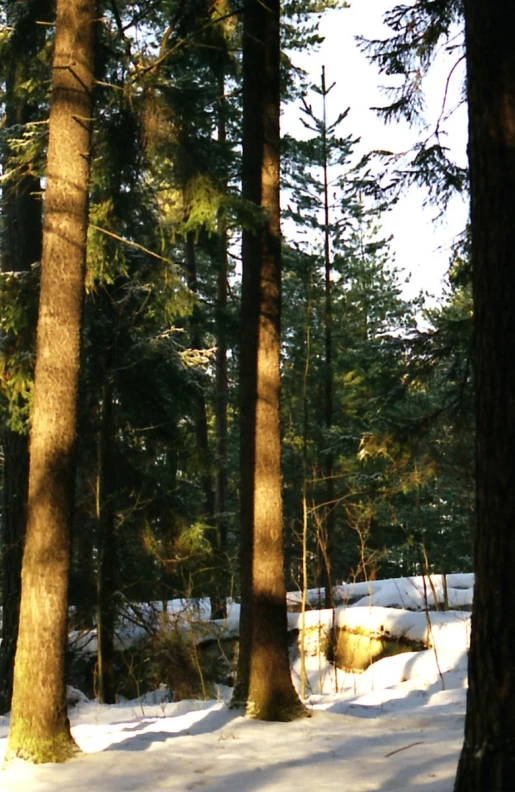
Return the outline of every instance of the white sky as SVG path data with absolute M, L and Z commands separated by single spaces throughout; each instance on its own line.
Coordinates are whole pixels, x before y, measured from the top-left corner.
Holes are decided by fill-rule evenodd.
M 339 130 L 342 135 L 350 133 L 362 139 L 360 155 L 374 149 L 386 149 L 398 152 L 406 150 L 416 141 L 419 131 L 408 127 L 406 123 L 385 125 L 370 108 L 387 103 L 378 86 L 385 84 L 385 80 L 358 49 L 354 37 L 360 34 L 370 38 L 384 37 L 389 30 L 382 23 L 383 13 L 395 5 L 395 0 L 354 0 L 351 8 L 328 12 L 322 20 L 320 29 L 325 40 L 319 52 L 308 56 L 295 57 L 295 62 L 311 73 L 313 82 L 319 84 L 322 64 L 326 67 L 326 84 L 336 83 L 328 98 L 329 121 L 333 120 L 345 107 L 350 107 L 349 115 Z M 411 282 L 406 288 L 405 296 L 413 296 L 423 289 L 433 294 L 441 293 L 449 258 L 449 248 L 455 236 L 464 229 L 469 206 L 459 198 L 453 201 L 445 219 L 435 223 L 436 210 L 432 207 L 423 208 L 424 192 L 412 188 L 383 220 L 386 234 L 395 234 L 392 246 L 398 267 L 413 274 Z M 432 129 L 440 114 L 448 74 L 458 56 L 442 52 L 426 81 L 427 114 L 425 119 Z M 467 119 L 463 105 L 446 125 L 448 143 L 454 159 L 461 165 L 466 165 Z M 462 87 L 464 69 L 461 63 L 454 74 L 449 87 L 446 108 L 450 109 L 458 103 Z M 283 126 L 295 132 L 299 110 L 289 106 L 284 113 Z M 316 107 L 316 96 L 312 103 Z

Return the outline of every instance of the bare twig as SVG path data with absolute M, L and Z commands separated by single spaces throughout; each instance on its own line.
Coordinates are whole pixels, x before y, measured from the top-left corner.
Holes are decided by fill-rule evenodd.
M 410 748 L 418 745 L 423 744 L 424 741 L 417 741 L 410 744 L 394 750 L 390 752 L 385 755 L 385 758 L 388 758 L 402 751 L 406 750 Z

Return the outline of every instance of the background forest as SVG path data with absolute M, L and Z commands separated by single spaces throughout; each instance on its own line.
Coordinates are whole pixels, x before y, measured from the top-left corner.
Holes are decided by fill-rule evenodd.
M 113 627 L 122 604 L 209 596 L 213 615 L 223 616 L 227 597 L 240 597 L 239 363 L 247 338 L 240 333 L 241 235 L 261 222 L 252 204 L 241 195 L 242 77 L 240 12 L 229 0 L 169 0 L 134 2 L 103 2 L 97 33 L 95 106 L 92 138 L 89 217 L 69 594 L 74 629 L 102 628 L 100 697 L 112 701 L 120 683 L 113 661 Z M 395 197 L 369 156 L 359 161 L 353 150 L 361 130 L 352 128 L 345 108 L 333 107 L 324 72 L 314 84 L 295 64 L 296 53 L 317 47 L 319 17 L 336 0 L 282 3 L 281 102 L 299 101 L 306 135 L 298 140 L 282 130 L 282 280 L 281 423 L 286 585 L 289 590 L 321 587 L 330 605 L 333 583 L 432 572 L 462 572 L 472 570 L 473 481 L 472 305 L 467 235 L 457 243 L 449 263 L 449 289 L 437 307 L 427 308 L 422 298 L 408 302 L 380 221 Z M 0 61 L 4 122 L 0 131 L 2 170 L 2 272 L 0 276 L 0 399 L 3 456 L 2 552 L 3 640 L 0 664 L 8 664 L 17 617 L 33 381 L 53 30 L 53 4 L 45 0 L 9 1 L 2 5 Z M 418 152 L 420 173 L 438 197 L 464 186 L 448 163 L 438 171 Z M 0 702 L 6 709 L 11 690 L 3 689 Z

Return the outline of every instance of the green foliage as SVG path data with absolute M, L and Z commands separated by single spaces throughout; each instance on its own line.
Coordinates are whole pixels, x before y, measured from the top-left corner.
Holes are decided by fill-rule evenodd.
M 391 104 L 382 109 L 387 119 L 394 117 L 404 117 L 410 122 L 416 121 L 424 107 L 424 97 L 422 87 L 422 81 L 433 61 L 438 47 L 443 44 L 453 49 L 460 49 L 463 44 L 450 41 L 457 24 L 462 22 L 462 0 L 420 0 L 413 4 L 398 4 L 385 14 L 384 21 L 393 33 L 388 39 L 370 41 L 360 38 L 362 47 L 369 55 L 371 61 L 377 65 L 380 74 L 403 76 L 403 81 L 400 87 L 392 89 L 394 99 Z
M 386 167 L 383 176 L 388 178 L 391 188 L 402 190 L 413 184 L 427 188 L 429 201 L 444 211 L 452 196 L 468 189 L 468 170 L 457 165 L 449 156 L 449 149 L 445 142 L 445 122 L 450 113 L 446 106 L 449 83 L 457 67 L 464 58 L 463 33 L 463 0 L 420 0 L 412 4 L 397 4 L 385 14 L 384 20 L 391 33 L 387 38 L 374 40 L 360 39 L 361 47 L 381 74 L 399 79 L 384 89 L 388 99 L 384 106 L 375 109 L 387 121 L 404 119 L 425 128 L 423 137 L 408 153 L 378 152 Z M 425 107 L 424 78 L 441 50 L 452 59 L 446 85 L 442 85 L 442 108 L 433 130 L 429 131 L 425 127 L 424 116 Z
M 297 525 L 294 532 L 299 533 L 301 522 L 302 457 L 308 479 L 311 569 L 316 578 L 317 563 L 316 536 L 323 528 L 324 481 L 323 456 L 330 448 L 335 458 L 336 515 L 338 544 L 336 573 L 340 578 L 364 572 L 363 564 L 379 568 L 383 553 L 380 537 L 383 533 L 385 546 L 395 543 L 396 530 L 386 508 L 380 525 L 377 512 L 393 484 L 384 473 L 390 465 L 398 467 L 409 454 L 399 442 L 377 437 L 374 430 L 386 425 L 399 400 L 404 398 L 406 369 L 405 358 L 406 340 L 391 332 L 411 332 L 414 325 L 414 308 L 400 299 L 395 272 L 389 271 L 387 260 L 382 252 L 360 258 L 350 250 L 346 256 L 347 272 L 334 285 L 333 335 L 335 340 L 333 359 L 335 400 L 333 426 L 329 432 L 325 426 L 323 409 L 324 353 L 323 318 L 324 310 L 323 293 L 316 257 L 285 251 L 285 349 L 283 365 L 284 469 L 286 486 L 285 505 L 287 524 Z M 313 267 L 307 281 L 299 282 L 302 260 Z M 310 305 L 309 311 L 300 319 L 297 305 Z M 306 394 L 304 398 L 298 384 L 306 376 Z M 298 573 L 292 568 L 292 576 L 298 580 Z M 361 558 L 366 544 L 367 559 Z M 309 326 L 309 345 L 305 342 Z
M 96 565 L 101 544 L 99 493 L 101 445 L 107 433 L 110 465 L 108 507 L 116 534 L 116 589 L 132 602 L 212 594 L 220 574 L 212 516 L 206 513 L 203 487 L 220 465 L 214 450 L 215 369 L 214 352 L 221 318 L 228 349 L 227 495 L 224 514 L 229 534 L 223 555 L 229 578 L 238 545 L 238 321 L 239 291 L 237 247 L 242 228 L 256 227 L 262 216 L 240 196 L 241 80 L 240 9 L 228 0 L 208 4 L 193 0 L 166 0 L 158 4 L 110 4 L 99 27 L 98 80 L 92 162 L 76 502 L 70 597 L 89 620 L 94 606 Z M 319 580 L 326 503 L 326 460 L 332 454 L 335 474 L 336 574 L 337 578 L 470 569 L 470 529 L 473 524 L 472 481 L 473 438 L 470 270 L 467 239 L 455 250 L 450 272 L 450 290 L 443 305 L 422 314 L 426 329 L 419 329 L 423 303 L 402 299 L 401 279 L 381 230 L 381 215 L 391 198 L 371 174 L 371 157 L 355 162 L 357 135 L 340 132 L 349 123 L 346 109 L 329 122 L 315 110 L 323 87 L 316 86 L 309 95 L 304 76 L 293 65 L 295 50 L 319 45 L 318 20 L 325 9 L 345 6 L 337 0 L 282 3 L 283 91 L 285 100 L 302 95 L 303 140 L 285 136 L 282 144 L 284 203 L 283 351 L 282 368 L 284 499 L 289 585 L 298 587 L 304 495 L 307 498 L 309 581 Z M 1 99 L 30 107 L 30 118 L 13 118 L 0 131 L 4 187 L 13 186 L 24 174 L 44 175 L 51 26 L 29 27 L 29 7 L 50 20 L 50 2 L 7 3 L 11 30 L 0 28 Z M 382 74 L 401 76 L 401 87 L 384 113 L 414 121 L 424 107 L 422 80 L 438 47 L 451 36 L 462 12 L 459 0 L 422 0 L 393 9 L 386 17 L 393 36 L 366 45 Z M 6 273 L 0 277 L 0 414 L 3 425 L 26 432 L 30 410 L 37 307 L 38 267 L 26 274 Z M 182 631 L 166 624 L 134 653 L 117 656 L 120 692 L 133 696 L 144 688 L 166 683 L 178 695 L 197 695 L 211 677 L 199 675 L 198 646 Z M 392 189 L 411 183 L 428 185 L 432 198 L 446 200 L 453 191 L 466 189 L 466 174 L 451 162 L 439 140 L 419 144 L 389 179 Z M 331 277 L 334 405 L 330 427 L 324 414 L 326 371 L 325 235 L 328 231 Z M 229 304 L 217 307 L 220 248 L 227 233 Z M 209 451 L 200 453 L 195 428 L 200 395 L 206 403 Z M 9 71 L 10 57 L 27 35 L 27 69 L 15 79 Z M 324 216 L 321 168 L 326 157 L 329 170 L 329 223 Z M 185 242 L 194 240 L 195 278 L 188 272 Z
M 9 151 L 9 158 L 6 162 L 7 166 L 3 171 L 0 183 L 4 186 L 17 183 L 22 176 L 27 173 L 39 176 L 44 175 L 44 165 L 46 153 L 48 126 L 46 121 L 29 122 L 23 125 L 18 124 L 3 128 L 0 132 L 0 148 L 5 151 Z
M 0 149 L 3 162 L 1 185 L 11 184 L 28 173 L 40 176 L 44 173 L 47 133 L 47 122 L 50 81 L 50 64 L 52 47 L 51 28 L 44 24 L 54 16 L 53 4 L 46 0 L 31 0 L 24 4 L 7 0 L 2 10 L 5 27 L 0 27 L 0 73 L 2 77 L 0 84 L 0 98 L 5 108 L 5 121 L 0 132 Z
M 19 432 L 26 432 L 32 399 L 33 377 L 35 358 L 34 354 L 39 275 L 39 267 L 35 265 L 29 273 L 0 273 L 0 414 L 3 425 Z
M 467 250 L 464 244 L 455 250 L 451 271 L 453 290 L 442 307 L 423 313 L 431 329 L 423 332 L 416 327 L 423 305 L 420 299 L 410 304 L 402 300 L 400 277 L 390 260 L 388 244 L 379 233 L 382 192 L 369 181 L 365 191 L 361 171 L 351 165 L 354 138 L 338 136 L 338 126 L 346 121 L 345 111 L 330 125 L 306 101 L 302 107 L 307 140 L 287 139 L 285 175 L 289 199 L 286 216 L 297 223 L 293 244 L 284 250 L 284 337 L 283 384 L 285 520 L 290 527 L 290 579 L 299 580 L 298 555 L 303 516 L 301 499 L 307 496 L 308 554 L 311 580 L 316 582 L 321 561 L 318 545 L 324 540 L 327 512 L 324 458 L 330 453 L 333 459 L 335 500 L 331 506 L 336 524 L 335 572 L 337 577 L 396 575 L 434 569 L 450 571 L 470 568 L 471 501 L 473 445 L 470 363 L 471 307 Z M 334 398 L 332 424 L 329 430 L 324 412 L 326 372 L 326 293 L 323 280 L 326 230 L 330 243 Z M 324 155 L 328 161 L 330 182 L 329 227 L 325 226 L 322 172 Z
M 38 292 L 39 267 L 35 261 L 38 246 L 26 241 L 33 235 L 40 232 L 35 210 L 27 209 L 27 191 L 37 192 L 39 188 L 38 176 L 43 175 L 47 132 L 48 88 L 50 46 L 45 24 L 36 24 L 48 20 L 52 12 L 51 4 L 42 0 L 33 0 L 22 4 L 8 0 L 2 7 L 0 21 L 0 98 L 5 112 L 0 135 L 0 155 L 2 159 L 2 175 L 0 181 L 2 188 L 2 273 L 0 277 L 0 420 L 2 424 L 18 432 L 26 432 L 31 407 Z M 30 223 L 29 227 L 22 227 L 25 220 Z

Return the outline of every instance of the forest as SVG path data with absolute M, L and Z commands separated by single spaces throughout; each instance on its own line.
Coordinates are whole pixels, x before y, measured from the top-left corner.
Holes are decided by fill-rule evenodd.
M 173 602 L 205 609 L 210 620 L 227 620 L 232 602 L 240 606 L 238 656 L 231 670 L 231 704 L 256 720 L 290 722 L 310 714 L 291 681 L 286 591 L 306 608 L 337 609 L 343 586 L 396 578 L 427 579 L 437 611 L 434 577 L 475 572 L 465 734 L 455 791 L 515 791 L 513 620 L 496 616 L 511 599 L 514 513 L 513 360 L 515 149 L 515 12 L 499 0 L 420 0 L 394 6 L 385 16 L 389 37 L 358 43 L 382 78 L 395 78 L 380 116 L 417 125 L 424 107 L 423 81 L 441 47 L 468 65 L 463 97 L 469 112 L 469 169 L 456 165 L 445 142 L 445 106 L 434 130 L 401 156 L 383 150 L 362 155 L 349 108 L 335 107 L 325 69 L 314 77 L 297 66 L 297 58 L 320 47 L 319 19 L 328 12 L 345 17 L 344 0 L 25 0 L 6 0 L 0 9 L 1 160 L 0 407 L 2 457 L 0 713 L 11 713 L 6 758 L 58 763 L 77 753 L 67 714 L 67 683 L 108 705 L 180 679 L 187 698 L 201 698 L 208 680 L 190 643 L 166 622 Z M 447 290 L 437 304 L 406 298 L 383 218 L 411 184 L 424 187 L 433 211 L 444 213 L 454 193 L 471 193 L 471 220 L 450 251 Z M 121 651 L 116 633 L 127 618 L 142 631 L 137 648 Z M 302 135 L 281 128 L 281 108 L 298 106 Z M 95 648 L 86 661 L 69 636 L 94 636 Z

